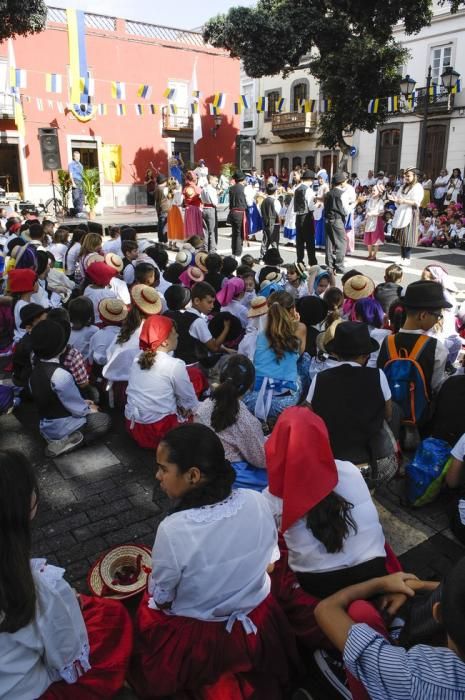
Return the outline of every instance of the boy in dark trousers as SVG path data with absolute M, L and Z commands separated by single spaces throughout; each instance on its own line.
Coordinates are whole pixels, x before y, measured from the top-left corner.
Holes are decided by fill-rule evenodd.
M 326 194 L 324 204 L 324 213 L 326 224 L 325 232 L 326 234 L 326 258 L 325 262 L 328 268 L 335 272 L 343 274 L 345 271 L 344 266 L 344 262 L 346 251 L 346 241 L 345 222 L 348 212 L 345 208 L 341 197 L 347 182 L 346 173 L 339 172 L 334 175 L 332 183 L 334 187 Z
M 266 188 L 267 197 L 263 201 L 261 205 L 261 215 L 263 223 L 263 233 L 260 252 L 260 259 L 262 259 L 270 246 L 277 248 L 279 247 L 280 224 L 279 219 L 280 204 L 275 195 L 277 189 L 273 183 L 267 183 Z

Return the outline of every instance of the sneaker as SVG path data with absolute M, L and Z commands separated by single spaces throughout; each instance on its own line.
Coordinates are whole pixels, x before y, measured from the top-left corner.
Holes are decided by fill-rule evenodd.
M 348 687 L 347 677 L 342 660 L 342 657 L 335 652 L 330 652 L 326 650 L 315 650 L 313 657 L 319 669 L 331 686 L 337 690 L 342 697 L 348 700 L 352 700 L 352 695 Z
M 45 454 L 48 457 L 56 457 L 71 451 L 77 447 L 83 442 L 84 438 L 83 434 L 79 431 L 75 431 L 69 435 L 59 440 L 50 441 L 46 447 Z
M 88 217 L 85 212 L 80 212 L 76 214 L 76 218 L 78 218 L 87 219 Z

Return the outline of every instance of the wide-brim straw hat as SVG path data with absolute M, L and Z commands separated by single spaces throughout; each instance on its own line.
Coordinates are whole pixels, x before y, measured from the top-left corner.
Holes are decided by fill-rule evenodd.
M 342 318 L 333 321 L 324 332 L 319 333 L 316 339 L 316 343 L 317 349 L 321 352 L 328 352 L 326 347 L 334 338 L 336 327 L 342 322 Z
M 160 313 L 162 308 L 162 304 L 160 296 L 152 287 L 143 284 L 133 285 L 131 292 L 131 297 L 134 304 L 144 313 L 148 315 L 154 315 Z
M 190 266 L 187 270 L 187 274 L 189 278 L 193 283 L 202 282 L 204 281 L 205 276 L 201 269 L 197 267 Z
M 375 287 L 374 281 L 370 278 L 364 275 L 359 274 L 351 277 L 344 283 L 343 290 L 344 296 L 349 299 L 356 300 L 369 297 L 373 295 Z
M 105 257 L 98 253 L 90 253 L 89 255 L 85 257 L 84 261 L 84 265 L 86 269 L 92 264 L 96 262 L 105 262 Z
M 257 296 L 252 299 L 251 303 L 250 308 L 247 315 L 250 318 L 258 317 L 264 315 L 268 312 L 268 308 L 267 299 L 263 296 Z
M 192 253 L 189 251 L 183 248 L 182 250 L 178 251 L 177 255 L 176 253 L 175 261 L 182 265 L 184 267 L 186 267 L 191 264 L 193 257 Z
M 121 272 L 124 266 L 123 261 L 119 255 L 110 252 L 106 254 L 104 260 L 106 264 L 114 268 L 117 272 Z
M 197 253 L 196 253 L 194 258 L 195 262 L 195 264 L 199 269 L 205 273 L 207 272 L 206 261 L 207 255 L 208 254 L 202 251 L 201 251 Z
M 151 552 L 149 548 L 139 544 L 126 544 L 113 547 L 92 565 L 87 578 L 88 587 L 95 596 L 102 597 L 108 597 L 120 600 L 132 597 L 144 591 L 147 585 L 147 580 L 152 568 Z M 124 567 L 131 567 L 136 577 L 134 581 L 128 582 L 120 579 L 121 575 L 128 574 Z
M 103 298 L 98 305 L 98 311 L 101 318 L 110 323 L 118 323 L 123 321 L 126 317 L 128 313 L 126 307 L 121 300 L 114 298 Z

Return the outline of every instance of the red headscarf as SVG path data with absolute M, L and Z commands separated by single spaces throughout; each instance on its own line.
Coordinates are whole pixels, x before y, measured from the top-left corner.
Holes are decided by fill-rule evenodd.
M 142 351 L 149 350 L 155 352 L 158 348 L 169 336 L 173 327 L 173 320 L 167 317 L 158 315 L 153 315 L 145 320 L 140 335 L 139 346 Z
M 322 419 L 309 409 L 304 407 L 290 407 L 281 414 L 271 435 L 265 444 L 265 448 L 270 494 L 283 499 L 282 531 L 284 532 L 332 492 L 338 481 L 337 469 L 331 449 L 327 429 Z

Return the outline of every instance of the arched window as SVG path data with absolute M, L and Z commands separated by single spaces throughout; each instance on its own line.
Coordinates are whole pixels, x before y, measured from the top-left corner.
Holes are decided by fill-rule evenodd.
M 291 103 L 292 111 L 296 112 L 298 111 L 302 100 L 305 100 L 309 98 L 309 85 L 307 80 L 302 80 L 293 84 L 291 90 Z

